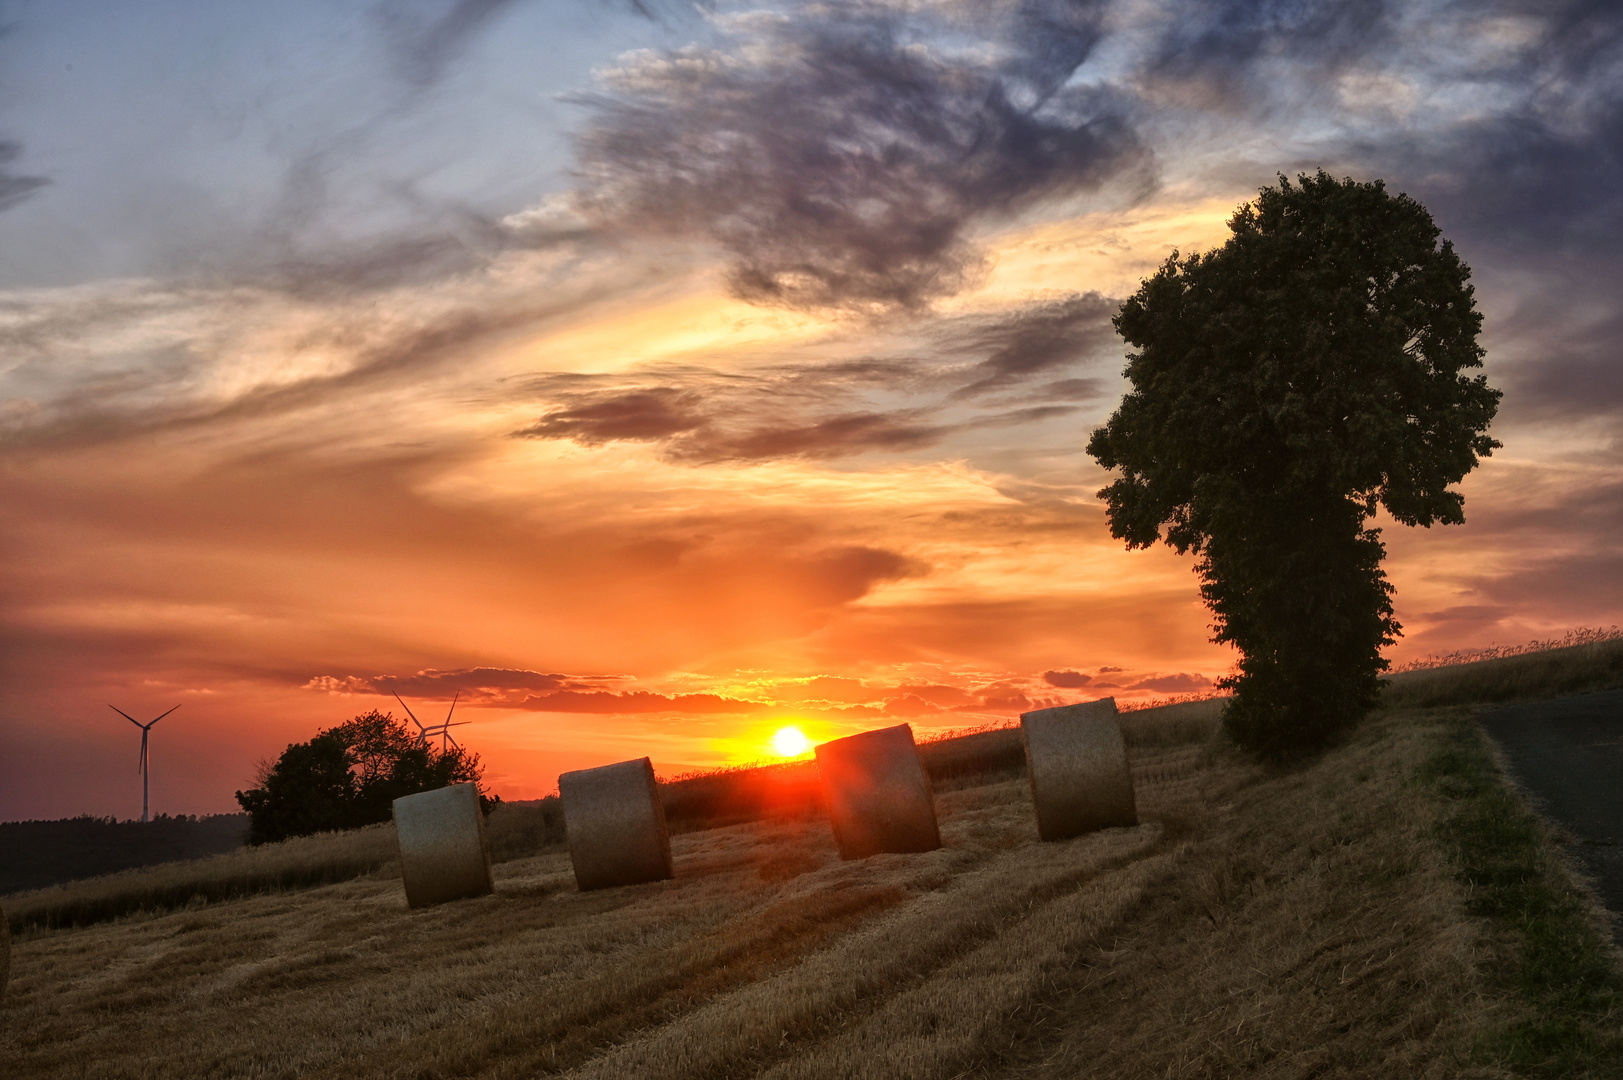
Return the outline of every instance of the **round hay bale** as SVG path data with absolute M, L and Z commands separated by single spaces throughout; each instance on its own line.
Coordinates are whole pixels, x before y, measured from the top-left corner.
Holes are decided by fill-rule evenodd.
M 1137 825 L 1136 804 L 1126 750 L 1113 697 L 1097 701 L 1028 712 L 1020 719 L 1039 834 L 1043 841 L 1062 840 L 1107 827 Z
M 3 995 L 8 981 L 11 946 L 11 939 L 9 925 L 2 908 L 0 908 L 0 995 Z
M 668 832 L 651 761 L 645 758 L 560 774 L 559 785 L 568 849 L 578 886 L 582 891 L 670 879 L 673 875 Z
M 491 894 L 493 887 L 487 841 L 476 786 L 468 782 L 395 799 L 393 805 L 402 876 L 409 908 L 418 908 L 452 900 Z
M 915 853 L 931 851 L 941 847 L 931 788 L 909 725 L 904 725 L 865 732 L 817 745 L 815 755 L 835 837 L 842 859 L 858 859 L 879 853 Z

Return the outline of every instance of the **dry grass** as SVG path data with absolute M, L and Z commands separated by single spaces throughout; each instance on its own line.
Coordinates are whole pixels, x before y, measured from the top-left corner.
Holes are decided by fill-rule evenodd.
M 1143 826 L 1041 845 L 1021 779 L 941 793 L 942 850 L 840 863 L 824 821 L 757 822 L 673 837 L 676 880 L 583 895 L 572 888 L 567 856 L 557 847 L 497 866 L 497 895 L 409 913 L 398 882 L 388 872 L 300 892 L 252 896 L 72 930 L 33 929 L 19 936 L 0 1049 L 6 1077 L 371 1076 L 949 1077 L 954 1076 L 1501 1076 L 1498 1066 L 1471 1062 L 1471 1048 L 1525 1011 L 1515 994 L 1482 973 L 1495 944 L 1490 925 L 1472 915 L 1438 831 L 1447 807 L 1416 776 L 1417 764 L 1451 732 L 1446 715 L 1380 714 L 1351 741 L 1310 765 L 1268 772 L 1217 742 L 1215 707 L 1138 721 L 1131 752 Z
M 786 975 L 819 997 L 799 1010 L 810 1030 L 829 1019 L 828 999 L 864 1012 L 889 1000 L 897 980 L 923 981 L 979 949 L 992 956 L 1007 930 L 1060 903 L 1089 906 L 1081 891 L 1129 870 L 1176 847 L 1160 824 L 1116 831 L 1061 845 L 1038 845 L 1023 783 L 1009 782 L 942 795 L 944 850 L 840 863 L 824 822 L 757 823 L 674 838 L 678 877 L 670 882 L 590 894 L 575 892 L 562 850 L 499 865 L 497 896 L 408 913 L 397 881 L 384 874 L 299 892 L 256 896 L 72 930 L 31 930 L 22 934 L 0 1045 L 8 1076 L 337 1075 L 524 1075 L 588 1065 L 611 1046 L 622 1045 Z M 1184 762 L 1151 761 L 1142 779 L 1147 818 L 1164 788 L 1167 806 L 1184 813 L 1198 754 Z M 862 968 L 874 948 L 910 943 L 887 967 Z M 839 985 L 817 976 L 838 954 L 851 969 Z M 753 1061 L 758 1051 L 739 1046 L 725 1052 Z
M 825 813 L 815 761 L 796 761 L 785 763 L 731 767 L 693 773 L 659 782 L 660 796 L 668 828 L 675 833 L 715 828 L 756 820 L 790 820 Z
M 1399 672 L 1457 666 L 1482 661 L 1551 651 L 1582 645 L 1599 644 L 1623 639 L 1623 630 L 1615 625 L 1610 627 L 1569 629 L 1562 637 L 1531 641 L 1517 644 L 1495 645 L 1483 648 L 1467 648 L 1440 655 L 1432 654 L 1405 662 L 1394 669 Z
M 950 1077 L 1497 1077 L 1548 1070 L 1556 1060 L 1517 1032 L 1561 1032 L 1563 998 L 1531 999 L 1524 988 L 1523 908 L 1483 911 L 1487 887 L 1458 838 L 1463 795 L 1436 776 L 1469 733 L 1458 710 L 1380 712 L 1346 743 L 1313 761 L 1275 770 L 1254 765 L 1219 740 L 1217 700 L 1124 716 L 1142 826 L 1040 844 L 1022 778 L 938 791 L 942 850 L 840 863 L 823 819 L 763 820 L 673 837 L 675 880 L 584 894 L 574 890 L 567 855 L 551 838 L 546 804 L 507 809 L 508 850 L 532 852 L 496 866 L 497 894 L 411 913 L 392 869 L 301 891 L 242 896 L 73 929 L 32 928 L 17 936 L 10 989 L 0 1007 L 0 1059 L 6 1079 L 207 1076 L 529 1077 L 555 1073 L 599 1077 L 945 1078 Z M 1580 1023 L 1591 1048 L 1623 1044 L 1613 999 L 1591 995 Z M 1607 1075 L 1599 1057 L 1567 1054 L 1561 1075 Z M 1510 871 L 1523 895 L 1528 875 L 1560 875 L 1559 866 L 1523 859 Z M 1499 799 L 1504 785 L 1479 767 L 1473 792 Z
M 1008 1076 L 1072 1076 L 1083 1070 L 1118 1076 L 1489 1076 L 1462 1064 L 1460 1050 L 1510 1006 L 1482 986 L 1483 929 L 1465 917 L 1462 893 L 1434 840 L 1440 808 L 1412 776 L 1440 728 L 1411 716 L 1385 715 L 1368 725 L 1354 741 L 1310 765 L 1269 773 L 1220 752 L 1208 795 L 1216 802 L 1196 849 L 1180 868 L 1176 887 L 1160 891 L 1125 934 L 1099 943 L 1069 971 L 1059 992 L 1024 1015 L 1025 1027 L 1009 1033 Z
M 1187 701 L 1121 713 L 1119 720 L 1129 749 L 1142 749 L 1180 745 L 1214 738 L 1221 722 L 1221 713 L 1228 700 L 1226 696 Z
M 1623 638 L 1599 636 L 1595 640 L 1522 652 L 1506 651 L 1506 655 L 1478 661 L 1412 669 L 1392 674 L 1382 699 L 1387 708 L 1419 708 L 1466 704 L 1483 704 L 1554 697 L 1623 686 Z

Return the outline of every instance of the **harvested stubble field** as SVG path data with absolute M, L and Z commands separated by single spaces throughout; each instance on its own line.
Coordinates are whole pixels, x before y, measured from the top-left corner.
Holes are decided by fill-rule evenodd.
M 674 836 L 675 880 L 585 894 L 575 891 L 566 853 L 554 846 L 497 864 L 495 895 L 410 913 L 392 865 L 334 884 L 129 915 L 74 929 L 27 928 L 18 937 L 10 989 L 0 1007 L 0 1071 L 7 1077 L 526 1077 L 556 1073 L 601 1077 L 1205 1077 L 1612 1075 L 1623 1061 L 1617 973 L 1588 910 L 1526 811 L 1504 791 L 1464 706 L 1376 713 L 1347 744 L 1297 767 L 1263 769 L 1226 747 L 1216 735 L 1216 701 L 1127 717 L 1142 824 L 1055 844 L 1039 844 L 1023 778 L 938 788 L 942 850 L 840 863 L 825 820 L 756 821 Z M 1546 964 L 1523 908 L 1482 905 L 1534 880 L 1567 967 Z M 1471 823 L 1490 820 L 1514 827 L 1517 863 L 1486 865 Z

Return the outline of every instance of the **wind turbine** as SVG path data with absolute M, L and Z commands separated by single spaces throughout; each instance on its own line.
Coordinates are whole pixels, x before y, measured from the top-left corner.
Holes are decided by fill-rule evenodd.
M 426 746 L 430 738 L 436 734 L 442 736 L 442 753 L 446 752 L 446 743 L 460 747 L 448 729 L 453 726 L 463 726 L 469 722 L 451 723 L 451 717 L 460 695 L 459 690 L 454 697 L 445 722 L 437 725 L 426 726 L 421 723 L 399 695 L 394 693 L 397 700 L 420 730 L 419 741 Z
M 149 792 L 148 775 L 149 756 L 148 751 L 148 738 L 150 730 L 157 722 L 181 706 L 177 705 L 147 724 L 142 724 L 115 706 L 108 705 L 142 730 L 142 736 L 138 769 L 143 779 L 143 808 L 142 823 L 149 821 L 148 809 L 149 805 L 148 796 Z

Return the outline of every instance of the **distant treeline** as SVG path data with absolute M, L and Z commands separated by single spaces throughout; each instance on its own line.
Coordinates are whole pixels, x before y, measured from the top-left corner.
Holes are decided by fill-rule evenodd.
M 0 823 L 0 894 L 32 889 L 156 864 L 223 854 L 241 847 L 248 822 L 246 814 L 159 816 L 146 823 L 85 816 L 63 819 Z

